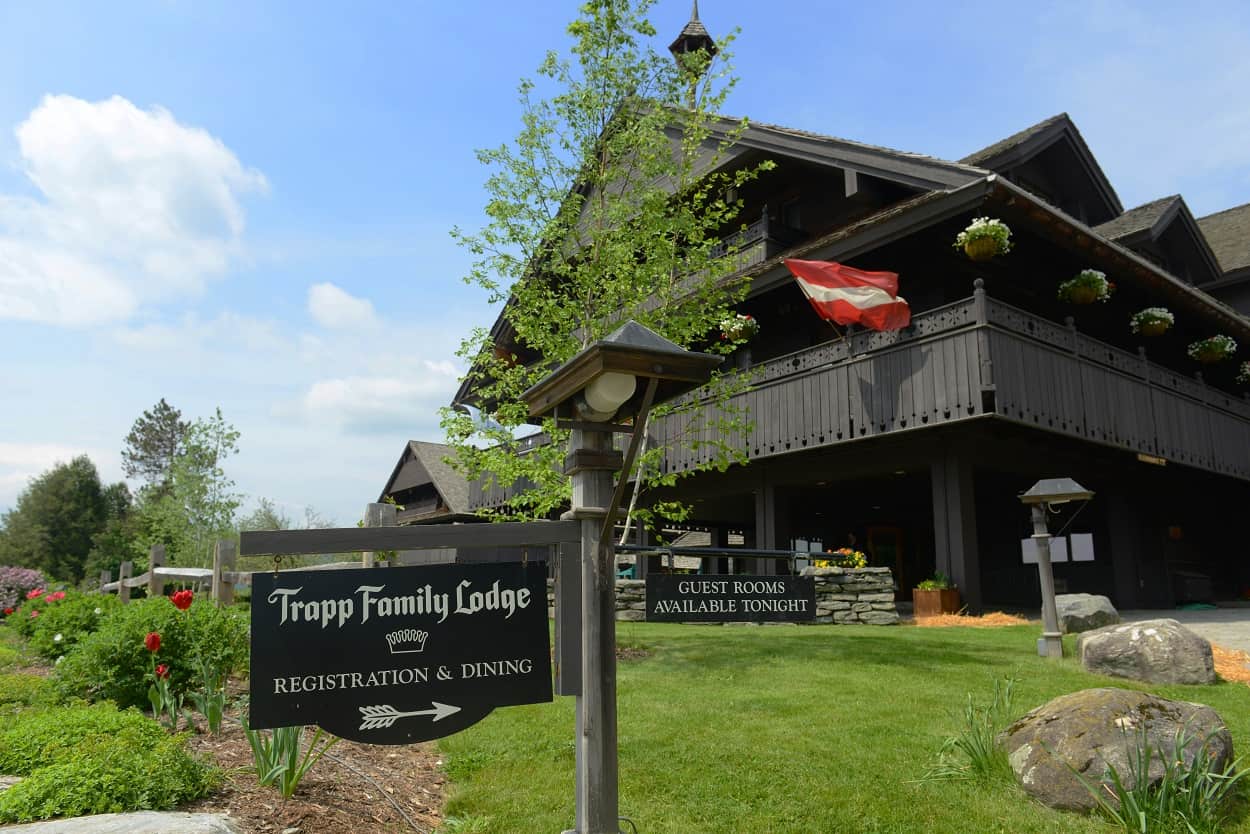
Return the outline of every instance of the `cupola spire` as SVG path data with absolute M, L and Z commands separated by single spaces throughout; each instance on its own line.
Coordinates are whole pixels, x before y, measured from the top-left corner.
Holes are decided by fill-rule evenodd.
M 698 0 L 693 0 L 691 18 L 668 49 L 680 63 L 682 54 L 704 50 L 708 53 L 709 57 L 717 53 L 715 42 L 699 18 L 698 5 Z

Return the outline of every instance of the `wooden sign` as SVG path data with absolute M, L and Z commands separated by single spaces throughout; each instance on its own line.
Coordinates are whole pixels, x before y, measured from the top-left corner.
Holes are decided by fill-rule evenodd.
M 797 576 L 711 575 L 677 575 L 649 574 L 646 578 L 646 620 L 662 622 L 796 622 L 815 620 L 816 614 L 814 578 Z
M 454 565 L 253 574 L 250 726 L 255 729 L 315 724 L 340 737 L 373 744 L 405 744 L 447 736 L 481 720 L 497 707 L 553 700 L 544 562 Z

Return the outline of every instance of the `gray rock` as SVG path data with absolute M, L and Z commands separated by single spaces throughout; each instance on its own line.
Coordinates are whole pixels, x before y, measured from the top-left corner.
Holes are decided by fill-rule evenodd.
M 1122 620 L 1107 596 L 1077 593 L 1056 595 L 1056 600 L 1060 629 L 1064 633 L 1079 633 L 1118 623 Z
M 644 621 L 646 616 L 645 611 L 639 610 L 626 610 L 622 611 L 617 611 L 615 618 L 618 621 Z
M 5 834 L 240 834 L 240 829 L 231 821 L 222 815 L 143 811 L 123 814 L 108 814 L 34 823 L 4 828 Z
M 861 593 L 857 599 L 861 602 L 885 602 L 894 603 L 894 594 L 891 592 L 881 592 L 877 593 Z
M 10 776 L 0 776 L 0 793 L 12 787 L 22 781 L 22 777 Z
M 1210 642 L 1171 619 L 1157 619 L 1110 626 L 1080 634 L 1077 646 L 1082 665 L 1087 671 L 1155 683 L 1203 684 L 1217 682 Z
M 1161 752 L 1152 757 L 1148 774 L 1151 782 L 1157 782 L 1163 775 L 1163 756 L 1172 756 L 1180 732 L 1186 735 L 1182 759 L 1188 768 L 1204 742 L 1216 770 L 1221 770 L 1233 757 L 1232 739 L 1219 715 L 1208 706 L 1159 698 L 1147 693 L 1111 688 L 1099 688 L 1063 695 L 1032 711 L 1007 728 L 997 739 L 1005 748 L 1015 775 L 1025 791 L 1049 807 L 1087 812 L 1096 806 L 1095 800 L 1073 772 L 1074 768 L 1096 791 L 1109 784 L 1107 766 L 1113 766 L 1127 788 L 1131 783 L 1130 762 L 1142 733 L 1153 750 Z
M 898 623 L 900 618 L 896 611 L 873 610 L 859 615 L 862 622 L 866 624 L 877 625 L 888 625 Z

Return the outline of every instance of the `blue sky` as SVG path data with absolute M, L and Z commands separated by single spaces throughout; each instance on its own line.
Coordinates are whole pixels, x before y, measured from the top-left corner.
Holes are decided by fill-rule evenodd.
M 120 479 L 120 445 L 134 418 L 163 397 L 193 418 L 218 407 L 241 432 L 241 453 L 227 466 L 241 493 L 269 498 L 297 519 L 306 505 L 346 526 L 376 497 L 407 439 L 439 440 L 436 409 L 448 401 L 460 369 L 453 352 L 467 330 L 494 317 L 480 292 L 461 283 L 469 260 L 449 238 L 450 227 L 481 225 L 485 175 L 472 150 L 508 140 L 517 130 L 516 82 L 534 71 L 547 48 L 563 48 L 575 2 L 332 3 L 48 2 L 0 4 L 0 508 L 9 507 L 30 477 L 79 452 L 89 453 L 107 480 Z M 734 61 L 741 80 L 726 109 L 736 115 L 953 159 L 1060 111 L 1070 112 L 1127 207 L 1179 192 L 1198 216 L 1250 201 L 1250 5 L 1243 2 L 872 3 L 703 1 L 700 16 L 715 35 L 740 26 Z M 651 14 L 665 45 L 689 17 L 687 0 L 660 0 Z

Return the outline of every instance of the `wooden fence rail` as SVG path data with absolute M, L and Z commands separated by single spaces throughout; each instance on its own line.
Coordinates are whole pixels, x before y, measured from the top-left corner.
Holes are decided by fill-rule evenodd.
M 149 570 L 139 575 L 133 575 L 133 562 L 127 561 L 120 564 L 118 580 L 113 580 L 109 570 L 101 571 L 99 592 L 104 593 L 117 593 L 123 603 L 129 603 L 131 589 L 146 588 L 149 597 L 162 596 L 167 582 L 176 582 L 208 584 L 210 596 L 219 606 L 233 604 L 235 585 L 252 585 L 252 575 L 271 571 L 237 570 L 238 547 L 233 540 L 219 540 L 214 547 L 212 567 L 206 568 L 167 566 L 164 545 L 154 545 L 149 552 Z M 365 524 L 369 527 L 396 525 L 395 507 L 384 504 L 370 504 L 366 511 Z M 304 567 L 300 570 L 331 570 L 374 566 L 374 552 L 365 552 L 361 559 Z

